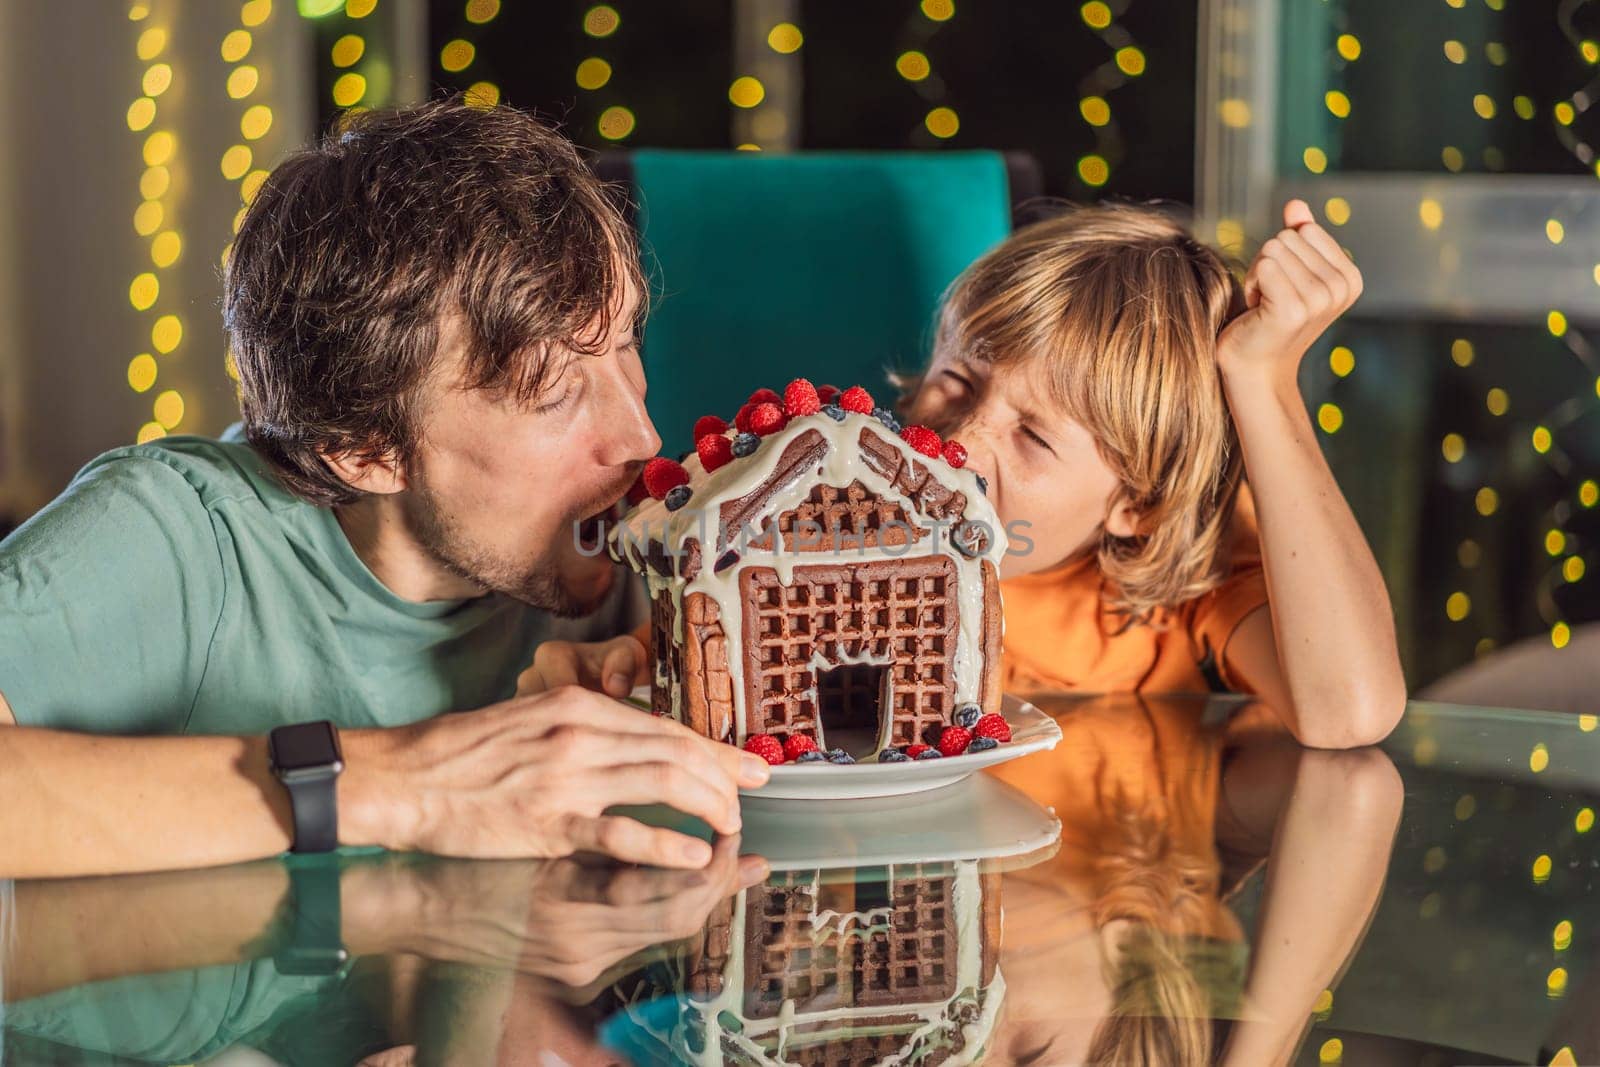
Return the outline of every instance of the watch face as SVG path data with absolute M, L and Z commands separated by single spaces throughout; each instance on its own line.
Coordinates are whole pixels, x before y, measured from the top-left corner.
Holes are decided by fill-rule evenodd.
M 315 722 L 278 728 L 270 736 L 271 759 L 276 769 L 286 772 L 324 767 L 340 762 L 341 758 L 336 732 L 328 722 Z

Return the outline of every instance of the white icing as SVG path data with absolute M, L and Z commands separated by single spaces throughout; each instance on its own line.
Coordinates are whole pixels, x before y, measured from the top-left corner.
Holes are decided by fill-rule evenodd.
M 704 593 L 717 605 L 733 690 L 733 740 L 741 745 L 747 736 L 740 575 L 749 566 L 773 567 L 784 586 L 792 583 L 795 567 L 854 564 L 942 554 L 953 561 L 956 576 L 957 638 L 951 662 L 956 703 L 976 702 L 980 696 L 984 619 L 983 562 L 999 565 L 1006 551 L 1006 537 L 973 472 L 924 456 L 871 416 L 849 413 L 839 422 L 820 414 L 792 420 L 783 430 L 764 439 L 755 455 L 735 459 L 707 474 L 696 454 L 684 459 L 692 494 L 688 506 L 672 513 L 661 500 L 647 499 L 630 512 L 610 535 L 611 553 L 645 575 L 652 600 L 665 591 L 673 606 L 674 642 L 682 649 L 686 636 L 685 602 L 692 593 Z M 740 499 L 765 484 L 792 440 L 812 431 L 821 434 L 826 448 L 816 467 L 779 489 L 749 521 L 750 532 L 804 502 L 819 482 L 842 490 L 857 481 L 882 499 L 898 504 L 925 535 L 912 545 L 882 547 L 849 546 L 831 551 L 787 551 L 774 528 L 772 552 L 744 548 L 737 563 L 717 573 L 719 513 L 724 502 Z M 898 490 L 866 462 L 858 439 L 865 428 L 965 498 L 964 521 L 986 525 L 991 536 L 984 552 L 971 558 L 950 545 L 951 524 L 925 518 L 913 500 Z M 691 537 L 700 541 L 700 572 L 689 582 L 658 574 L 646 565 L 645 553 L 653 540 L 681 563 L 683 547 Z M 683 678 L 671 678 L 665 665 L 657 663 L 655 684 L 669 687 L 671 714 L 683 721 Z M 884 660 L 841 655 L 838 662 L 880 662 Z M 883 716 L 883 744 L 887 744 L 890 716 Z M 722 736 L 721 723 L 712 723 L 711 736 Z M 742 543 L 738 530 L 729 533 L 733 545 Z M 809 666 L 818 666 L 820 653 L 814 653 Z M 821 666 L 838 665 L 821 659 Z

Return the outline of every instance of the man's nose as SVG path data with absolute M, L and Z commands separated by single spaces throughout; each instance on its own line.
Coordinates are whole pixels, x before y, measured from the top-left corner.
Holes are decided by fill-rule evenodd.
M 640 463 L 658 455 L 662 443 L 645 406 L 643 391 L 622 374 L 613 374 L 607 384 L 611 395 L 607 406 L 603 461 L 609 466 L 621 466 L 632 463 Z

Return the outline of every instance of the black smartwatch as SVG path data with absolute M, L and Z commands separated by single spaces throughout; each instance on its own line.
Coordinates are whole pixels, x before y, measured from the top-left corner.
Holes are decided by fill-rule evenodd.
M 292 850 L 297 853 L 332 852 L 338 845 L 337 809 L 337 779 L 344 767 L 338 732 L 330 721 L 318 721 L 274 728 L 269 735 L 269 758 L 272 771 L 290 795 L 294 829 Z

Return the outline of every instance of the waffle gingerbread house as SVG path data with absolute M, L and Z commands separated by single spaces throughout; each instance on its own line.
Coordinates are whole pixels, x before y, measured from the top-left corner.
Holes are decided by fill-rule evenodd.
M 660 1054 L 647 1062 L 863 1067 L 882 1064 L 951 1065 L 978 1062 L 990 1038 L 1006 991 L 997 963 L 1001 934 L 1000 874 L 980 872 L 976 859 L 946 864 L 888 866 L 878 878 L 856 871 L 830 872 L 811 870 L 783 872 L 722 902 L 674 961 L 671 976 L 646 981 L 621 997 Z M 678 998 L 672 1016 L 645 1024 L 640 1006 L 664 995 Z
M 629 497 L 632 506 L 609 537 L 611 555 L 646 576 L 652 606 L 653 708 L 708 736 L 755 750 L 774 763 L 884 761 L 957 755 L 1011 739 L 999 708 L 1001 615 L 997 568 L 1005 548 L 999 521 L 961 447 L 920 426 L 903 428 L 859 386 L 841 392 L 798 379 L 783 391 L 758 390 L 729 425 L 711 415 L 695 423 L 696 451 L 682 460 L 652 459 Z

